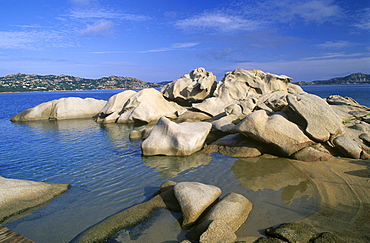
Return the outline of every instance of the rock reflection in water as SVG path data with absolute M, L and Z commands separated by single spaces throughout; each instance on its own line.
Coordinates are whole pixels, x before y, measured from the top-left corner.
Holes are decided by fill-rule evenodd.
M 143 161 L 145 161 L 145 165 L 149 167 L 154 168 L 156 172 L 159 172 L 161 177 L 164 177 L 164 179 L 170 179 L 176 177 L 180 173 L 189 169 L 198 167 L 202 165 L 207 165 L 211 161 L 212 157 L 211 155 L 200 152 L 188 156 L 182 157 L 161 156 L 157 156 L 145 157 L 144 156 Z
M 291 164 L 288 159 L 281 158 L 277 159 L 257 158 L 244 158 L 236 161 L 231 169 L 234 173 L 235 177 L 240 181 L 243 186 L 254 191 L 269 189 L 276 191 L 282 190 L 281 194 L 281 198 L 284 203 L 289 205 L 293 199 L 302 197 L 304 195 L 313 196 L 313 187 L 305 176 Z

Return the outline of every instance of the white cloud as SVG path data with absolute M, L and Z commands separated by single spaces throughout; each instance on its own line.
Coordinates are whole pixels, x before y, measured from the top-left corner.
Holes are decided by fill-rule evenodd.
M 148 17 L 143 15 L 129 14 L 112 11 L 107 10 L 103 9 L 85 9 L 81 10 L 75 10 L 71 11 L 69 15 L 67 16 L 76 19 L 117 19 L 135 21 L 142 21 L 147 20 L 150 18 Z
M 336 18 L 342 14 L 342 9 L 337 5 L 332 2 L 334 1 L 320 0 L 312 0 L 314 1 L 303 2 L 297 3 L 293 5 L 292 6 L 292 13 L 297 15 L 307 21 L 313 21 L 322 23 L 334 17 Z
M 328 41 L 324 43 L 316 45 L 317 46 L 321 48 L 328 49 L 341 49 L 347 47 L 354 46 L 352 45 L 357 45 L 357 44 L 346 41 L 339 40 L 341 41 Z
M 180 50 L 184 50 L 182 49 L 193 47 L 199 44 L 200 43 L 174 43 L 176 44 L 172 44 L 170 47 L 166 47 L 158 49 L 154 49 L 143 51 L 139 51 L 140 53 L 144 53 L 161 52 L 167 51 Z
M 53 31 L 8 31 L 10 32 L 4 31 L 0 31 L 0 48 L 5 49 L 39 49 L 46 46 L 57 47 L 62 47 L 69 46 L 68 44 L 63 42 L 60 33 Z
M 365 54 L 363 53 L 354 53 L 350 54 L 338 53 L 328 53 L 322 56 L 310 57 L 303 58 L 302 60 L 314 60 L 325 59 L 340 58 L 344 58 L 353 57 L 362 56 Z
M 132 53 L 148 53 L 163 52 L 167 51 L 184 50 L 187 48 L 193 47 L 198 45 L 200 43 L 195 43 L 192 42 L 188 43 L 175 43 L 169 46 L 170 47 L 165 47 L 157 49 L 153 49 L 141 51 L 105 51 L 89 52 L 92 54 L 113 54 Z
M 214 30 L 222 32 L 227 32 L 239 30 L 254 30 L 259 28 L 261 24 L 256 21 L 249 20 L 239 16 L 229 14 L 221 13 L 207 13 L 200 15 L 178 21 L 176 24 L 177 27 L 184 30 L 207 30 L 214 31 Z
M 249 70 L 252 69 L 260 69 L 267 72 L 278 74 L 284 74 L 294 78 L 294 81 L 309 81 L 330 78 L 342 75 L 344 73 L 354 73 L 358 72 L 367 73 L 369 72 L 370 61 L 370 57 L 360 57 L 356 58 L 340 58 L 308 60 L 281 61 L 271 62 L 251 62 L 239 63 L 232 66 L 231 69 L 242 68 Z
M 94 23 L 95 24 L 87 25 L 85 29 L 79 31 L 79 34 L 82 36 L 106 36 L 110 34 L 112 32 L 114 25 L 112 21 L 104 20 L 99 20 Z

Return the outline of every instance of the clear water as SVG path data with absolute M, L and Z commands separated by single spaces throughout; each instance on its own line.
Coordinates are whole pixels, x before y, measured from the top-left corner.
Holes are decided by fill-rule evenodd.
M 36 242 L 68 242 L 83 231 L 107 217 L 134 205 L 148 200 L 164 180 L 185 181 L 197 181 L 218 186 L 223 190 L 223 194 L 230 192 L 241 193 L 253 202 L 254 207 L 249 218 L 238 233 L 239 236 L 251 235 L 258 236 L 265 228 L 281 223 L 299 220 L 315 211 L 317 202 L 314 196 L 314 190 L 305 176 L 300 174 L 287 159 L 238 159 L 217 154 L 207 155 L 200 153 L 185 158 L 163 157 L 141 157 L 140 141 L 130 141 L 127 136 L 133 127 L 120 124 L 100 124 L 90 120 L 77 120 L 45 122 L 11 123 L 9 119 L 18 112 L 47 101 L 64 97 L 89 97 L 106 100 L 120 90 L 108 91 L 82 91 L 27 93 L 0 93 L 0 175 L 9 178 L 72 184 L 71 189 L 62 196 L 39 208 L 31 211 L 22 217 L 5 223 L 6 226 Z M 122 231 L 115 239 L 144 239 L 144 232 L 162 235 L 157 240 L 165 238 L 168 242 L 182 240 L 183 234 L 179 231 L 165 225 L 170 221 L 176 222 L 176 214 L 155 216 L 157 224 L 147 222 L 128 231 Z M 370 85 L 330 87 L 331 91 L 324 91 L 326 86 L 303 86 L 306 90 L 324 97 L 328 96 L 325 92 L 350 96 L 358 100 L 361 104 L 369 106 Z M 153 224 L 168 229 L 160 233 L 153 233 Z

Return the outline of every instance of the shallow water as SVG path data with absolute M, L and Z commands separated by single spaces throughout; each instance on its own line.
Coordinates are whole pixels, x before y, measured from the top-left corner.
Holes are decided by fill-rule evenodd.
M 291 222 L 301 219 L 317 210 L 317 201 L 315 197 L 315 190 L 305 176 L 301 174 L 289 160 L 260 158 L 248 159 L 239 159 L 215 154 L 209 155 L 198 153 L 188 157 L 141 157 L 140 141 L 130 141 L 128 136 L 133 127 L 120 124 L 98 124 L 91 120 L 80 120 L 14 123 L 9 122 L 11 116 L 23 110 L 49 100 L 73 96 L 107 99 L 112 95 L 121 91 L 115 91 L 56 92 L 0 94 L 0 135 L 2 139 L 0 146 L 0 175 L 9 178 L 72 184 L 71 189 L 59 198 L 53 200 L 45 206 L 31 211 L 24 217 L 7 222 L 6 226 L 36 242 L 67 242 L 88 228 L 113 214 L 149 199 L 163 181 L 170 179 L 177 182 L 186 181 L 196 181 L 219 186 L 223 191 L 223 195 L 234 192 L 242 194 L 252 201 L 254 207 L 247 221 L 238 232 L 238 236 L 258 236 L 265 228 L 284 222 Z M 129 230 L 125 230 L 116 235 L 115 241 L 134 242 L 143 242 L 147 237 L 155 242 L 162 242 L 164 234 L 168 242 L 180 240 L 184 237 L 176 222 L 180 216 L 159 210 L 152 219 Z

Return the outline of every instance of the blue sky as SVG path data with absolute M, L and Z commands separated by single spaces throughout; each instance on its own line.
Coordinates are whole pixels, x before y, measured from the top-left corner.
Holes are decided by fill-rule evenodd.
M 370 73 L 370 0 L 248 0 L 244 1 L 224 0 L 138 0 L 134 1 L 118 0 L 0 0 L 0 77 L 14 73 L 72 75 L 87 78 L 98 78 L 111 75 L 135 77 L 145 81 L 156 82 L 176 79 L 198 67 L 203 67 L 212 72 L 221 80 L 225 72 L 239 68 L 250 69 L 260 69 L 266 72 L 289 75 L 296 81 L 309 81 L 337 77 L 357 72 Z

